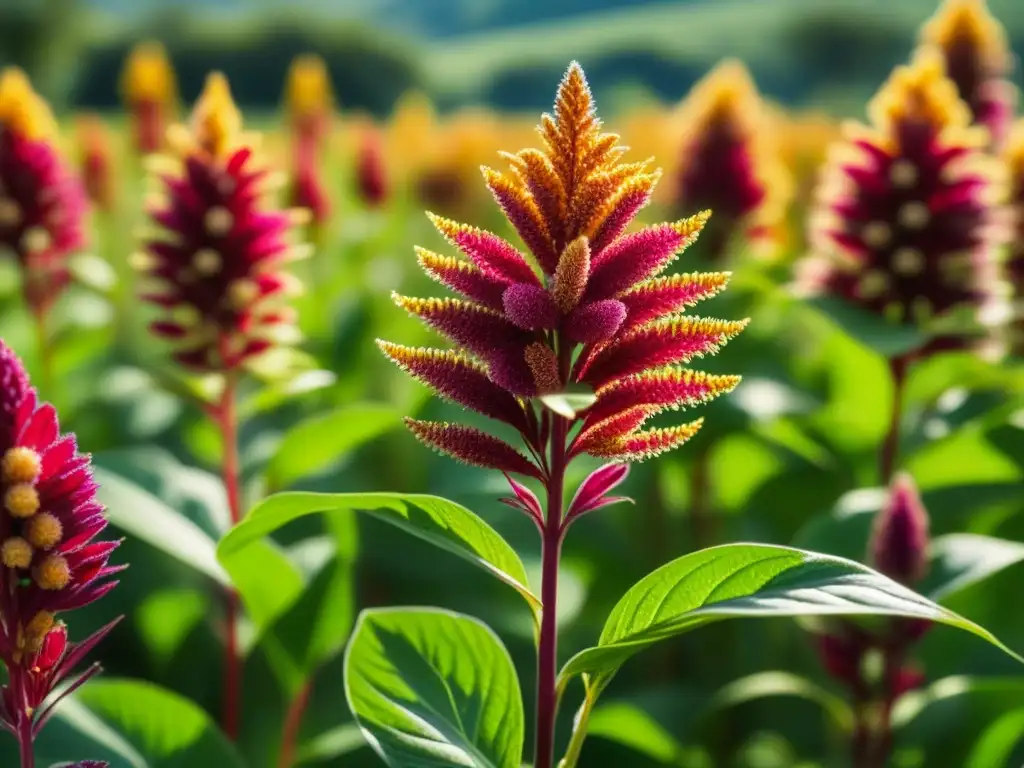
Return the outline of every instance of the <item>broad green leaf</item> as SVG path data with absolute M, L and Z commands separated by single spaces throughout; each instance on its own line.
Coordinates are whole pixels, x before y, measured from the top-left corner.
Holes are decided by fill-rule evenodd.
M 309 582 L 287 611 L 278 616 L 263 641 L 282 684 L 293 696 L 319 666 L 338 654 L 348 638 L 355 618 L 354 571 L 358 540 L 358 529 L 354 513 L 343 513 L 326 517 L 326 525 L 330 535 L 307 541 L 326 544 L 327 552 L 313 555 L 321 562 L 309 576 Z M 288 553 L 293 563 L 298 559 L 294 549 Z
M 145 681 L 124 679 L 98 679 L 83 687 L 76 695 L 76 700 L 120 734 L 144 757 L 148 768 L 186 768 L 190 766 L 209 765 L 221 768 L 242 768 L 243 763 L 235 749 L 214 724 L 208 714 L 193 702 L 171 691 Z
M 709 706 L 709 711 L 717 711 L 762 698 L 785 696 L 801 698 L 819 705 L 841 729 L 849 730 L 853 723 L 853 715 L 850 705 L 842 698 L 806 678 L 784 671 L 766 671 L 753 674 L 731 682 L 717 691 Z
M 1015 751 L 1019 750 L 1024 742 L 1024 707 L 1006 713 L 995 721 L 983 734 L 976 743 L 966 764 L 972 768 L 1005 768 L 1010 765 Z
M 326 414 L 314 416 L 292 427 L 284 436 L 276 453 L 267 466 L 266 473 L 269 487 L 276 490 L 285 488 L 302 479 L 324 471 L 341 459 L 345 454 L 401 424 L 399 414 L 392 408 L 375 404 L 365 403 L 345 407 Z
M 219 730 L 206 712 L 193 702 L 171 691 L 141 680 L 101 678 L 93 680 L 59 705 L 53 718 L 45 727 L 36 743 L 36 764 L 42 766 L 88 759 L 108 761 L 111 768 L 190 768 L 204 766 L 223 768 L 245 768 L 241 757 Z M 17 751 L 12 738 L 0 739 L 0 766 L 17 765 Z
M 307 492 L 287 492 L 270 497 L 254 508 L 245 519 L 222 539 L 218 547 L 218 559 L 231 572 L 235 560 L 246 556 L 247 551 L 266 536 L 292 521 L 312 515 L 347 510 L 361 511 L 400 528 L 464 559 L 490 573 L 511 586 L 524 596 L 536 611 L 540 602 L 529 590 L 524 566 L 515 551 L 494 529 L 468 509 L 448 500 L 431 495 L 386 493 L 327 494 Z
M 229 583 L 227 575 L 217 561 L 216 545 L 213 539 L 197 525 L 147 491 L 124 478 L 97 465 L 95 475 L 99 485 L 99 498 L 107 509 L 107 515 L 112 523 L 127 533 L 174 557 L 190 567 L 224 585 Z
M 929 573 L 918 587 L 918 591 L 935 601 L 939 601 L 958 591 L 985 579 L 1001 570 L 1024 560 L 1024 544 L 997 538 L 972 534 L 956 533 L 939 537 L 931 543 Z
M 597 707 L 590 716 L 588 729 L 589 735 L 618 743 L 663 764 L 679 766 L 693 763 L 684 761 L 688 750 L 657 721 L 642 709 L 632 704 L 624 702 L 615 702 Z
M 349 705 L 372 748 L 391 766 L 400 767 L 440 768 L 444 766 L 469 766 L 473 768 L 521 768 L 524 739 L 524 713 L 517 675 L 512 660 L 496 635 L 479 620 L 440 609 L 370 609 L 361 614 L 345 659 L 345 688 Z
M 586 675 L 588 687 L 600 692 L 627 659 L 648 646 L 718 620 L 745 617 L 837 615 L 877 615 L 922 618 L 956 627 L 977 635 L 1024 663 L 1020 658 L 985 629 L 919 595 L 857 562 L 780 546 L 749 544 L 731 544 L 703 550 L 672 561 L 637 582 L 616 605 L 606 622 L 597 646 L 578 653 L 562 669 L 560 685 L 577 675 Z
M 299 570 L 288 558 L 284 551 L 271 540 L 257 540 L 229 560 L 222 562 L 249 615 L 259 633 L 265 629 L 297 600 L 304 590 L 305 582 Z

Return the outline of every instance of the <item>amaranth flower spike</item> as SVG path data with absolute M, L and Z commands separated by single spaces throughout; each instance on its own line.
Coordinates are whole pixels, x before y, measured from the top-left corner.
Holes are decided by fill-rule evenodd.
M 417 249 L 422 269 L 461 298 L 395 298 L 397 304 L 451 340 L 457 350 L 414 349 L 380 341 L 382 350 L 401 367 L 447 399 L 514 427 L 524 438 L 530 457 L 495 437 L 472 427 L 408 419 L 409 428 L 426 444 L 466 463 L 541 478 L 551 471 L 543 455 L 551 413 L 534 407 L 534 399 L 581 386 L 593 392 L 597 400 L 579 416 L 580 430 L 569 447 L 570 456 L 584 453 L 617 461 L 639 461 L 682 444 L 699 429 L 700 420 L 669 428 L 644 429 L 645 423 L 660 412 L 701 403 L 734 388 L 737 376 L 714 376 L 682 367 L 696 357 L 712 353 L 743 329 L 747 322 L 685 316 L 685 309 L 725 288 L 727 273 L 664 275 L 678 253 L 697 238 L 710 212 L 626 234 L 627 226 L 649 199 L 660 172 L 649 168 L 649 162 L 623 162 L 618 136 L 602 132 L 582 69 L 573 63 L 560 86 L 553 115 L 544 115 L 539 130 L 544 147 L 505 155 L 510 171 L 483 169 L 486 185 L 527 248 L 526 253 L 495 234 L 430 214 L 431 221 L 463 258 Z
M 158 41 L 146 41 L 137 45 L 126 60 L 121 80 L 122 95 L 132 115 L 135 145 L 139 154 L 148 154 L 159 151 L 163 146 L 166 128 L 173 115 L 174 107 L 177 96 L 177 87 L 174 71 L 163 46 Z
M 1006 264 L 1007 277 L 1010 283 L 1013 297 L 1013 317 L 1009 329 L 1009 345 L 1013 351 L 1019 355 L 1024 354 L 1024 117 L 1015 123 L 1003 154 L 1010 178 L 1010 193 L 1009 198 L 1014 224 L 1014 232 L 1010 240 Z
M 154 333 L 179 344 L 174 356 L 179 363 L 200 371 L 227 373 L 246 365 L 258 355 L 295 337 L 295 314 L 283 300 L 299 288 L 298 282 L 283 268 L 307 251 L 287 242 L 295 224 L 308 218 L 306 212 L 275 210 L 266 199 L 270 174 L 252 158 L 256 138 L 241 131 L 242 118 L 222 74 L 212 74 L 194 109 L 190 127 L 175 126 L 168 136 L 175 156 L 152 158 L 162 194 L 148 207 L 151 218 L 162 230 L 145 244 L 146 252 L 136 260 L 160 286 L 143 297 L 167 312 L 165 317 L 149 326 Z
M 43 317 L 71 280 L 67 259 L 85 244 L 84 221 L 87 205 L 84 189 L 57 150 L 57 125 L 47 105 L 34 91 L 24 73 L 17 69 L 6 69 L 0 76 L 0 244 L 16 257 L 23 275 L 23 289 L 27 304 L 38 318 Z
M 997 297 L 997 252 L 1006 235 L 1000 204 L 1004 180 L 999 164 L 985 153 L 987 131 L 970 125 L 970 116 L 952 81 L 945 77 L 942 60 L 934 49 L 923 49 L 910 66 L 899 67 L 869 105 L 870 127 L 853 124 L 844 125 L 845 140 L 833 147 L 818 194 L 817 210 L 810 218 L 811 258 L 802 264 L 801 282 L 808 291 L 836 294 L 897 324 L 913 325 L 940 332 L 946 343 L 959 345 L 972 322 L 953 323 L 957 309 L 978 320 Z
M 119 541 L 92 541 L 107 526 L 87 457 L 78 453 L 74 435 L 61 435 L 54 406 L 39 402 L 21 363 L 12 350 L 0 341 L 0 530 L 0 657 L 7 669 L 8 681 L 0 690 L 0 723 L 27 745 L 45 724 L 56 703 L 99 671 L 98 665 L 89 668 L 53 698 L 54 688 L 71 677 L 75 667 L 117 622 L 107 625 L 80 644 L 68 644 L 68 631 L 58 615 L 90 604 L 110 591 L 118 583 L 109 579 L 124 566 L 108 566 L 108 559 Z
M 711 258 L 720 259 L 731 242 L 746 241 L 770 253 L 781 241 L 787 208 L 792 198 L 793 183 L 782 161 L 772 121 L 749 73 L 740 61 L 730 60 L 722 63 L 697 84 L 682 105 L 677 120 L 682 138 L 682 148 L 675 180 L 674 205 L 680 211 L 709 208 L 715 213 L 700 243 Z
M 1013 69 L 1013 57 L 1008 44 L 1005 29 L 987 8 L 986 0 L 946 0 L 922 29 L 921 40 L 923 45 L 933 46 L 941 52 L 949 76 L 955 84 L 960 97 L 967 103 L 975 123 L 985 126 L 990 132 L 991 147 L 998 151 L 1005 143 L 1016 106 L 1017 91 L 1008 79 Z

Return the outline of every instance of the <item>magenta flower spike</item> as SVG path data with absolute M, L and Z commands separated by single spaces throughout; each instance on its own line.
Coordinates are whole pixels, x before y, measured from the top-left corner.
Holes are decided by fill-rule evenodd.
M 799 281 L 808 292 L 836 295 L 892 322 L 928 330 L 938 337 L 927 349 L 964 345 L 978 322 L 998 300 L 997 252 L 1008 236 L 1000 206 L 1004 178 L 999 164 L 986 154 L 987 131 L 971 125 L 969 110 L 958 97 L 955 84 L 945 76 L 942 57 L 934 49 L 924 48 L 909 66 L 899 67 L 869 105 L 870 127 L 847 125 L 845 141 L 833 148 L 818 193 L 817 210 L 811 219 L 812 256 L 803 263 Z
M 119 541 L 93 541 L 107 525 L 102 506 L 96 498 L 97 485 L 90 469 L 89 456 L 78 454 L 74 434 L 61 435 L 54 406 L 39 401 L 21 363 L 13 351 L 0 340 L 0 487 L 3 496 L 0 517 L 0 657 L 8 672 L 8 681 L 0 690 L 0 723 L 20 740 L 23 766 L 31 766 L 32 742 L 49 717 L 58 701 L 100 671 L 96 664 L 75 676 L 75 669 L 95 645 L 112 629 L 116 620 L 80 643 L 69 643 L 67 628 L 59 616 L 98 600 L 118 584 L 110 578 L 125 567 L 107 564 Z M 54 696 L 55 689 L 64 682 L 68 685 Z
M 875 521 L 869 548 L 869 563 L 878 570 L 893 579 L 912 587 L 926 574 L 928 564 L 929 518 L 912 478 L 905 474 L 897 474 L 892 483 L 889 498 Z
M 56 143 L 56 125 L 47 105 L 33 90 L 25 74 L 20 69 L 5 69 L 0 77 L 0 244 L 16 258 L 23 276 L 23 290 L 26 302 L 36 319 L 42 323 L 54 303 L 71 281 L 68 258 L 85 245 L 84 219 L 87 209 L 86 195 L 82 185 L 58 151 Z
M 728 273 L 667 274 L 678 254 L 695 241 L 711 214 L 707 211 L 673 222 L 626 232 L 635 216 L 647 203 L 660 174 L 645 162 L 624 162 L 617 135 L 602 132 L 582 69 L 573 63 L 559 87 L 553 115 L 543 115 L 539 131 L 544 147 L 505 155 L 509 171 L 483 170 L 486 185 L 526 249 L 492 233 L 430 214 L 431 222 L 461 255 L 455 257 L 417 248 L 421 268 L 456 296 L 443 298 L 394 297 L 397 304 L 453 343 L 453 350 L 406 347 L 380 340 L 381 350 L 404 370 L 444 398 L 513 429 L 522 438 L 519 446 L 470 425 L 406 419 L 411 432 L 426 445 L 459 461 L 505 473 L 514 494 L 502 501 L 531 517 L 542 534 L 542 572 L 535 768 L 552 767 L 555 694 L 557 571 L 563 537 L 574 518 L 622 499 L 607 495 L 626 478 L 627 465 L 680 446 L 699 430 L 701 420 L 652 429 L 647 422 L 663 412 L 699 405 L 735 388 L 740 377 L 705 374 L 685 367 L 696 358 L 713 353 L 743 329 L 747 322 L 689 316 L 685 310 L 725 289 Z M 569 506 L 564 506 L 565 472 L 570 462 L 584 454 L 607 461 L 584 482 Z M 543 500 L 512 475 L 543 487 Z
M 281 211 L 269 206 L 266 194 L 269 174 L 253 157 L 254 137 L 241 133 L 241 115 L 233 102 L 226 79 L 216 73 L 211 75 L 193 113 L 191 128 L 176 126 L 168 136 L 177 156 L 156 158 L 161 195 L 149 208 L 149 216 L 159 228 L 159 234 L 145 243 L 146 253 L 138 260 L 156 286 L 142 297 L 164 311 L 164 317 L 150 325 L 152 333 L 176 344 L 175 361 L 196 371 L 232 374 L 242 370 L 261 354 L 295 337 L 295 316 L 286 299 L 301 288 L 285 267 L 306 252 L 288 242 L 296 223 L 307 220 L 309 215 L 298 210 Z
M 1018 92 L 1009 79 L 1013 69 L 1013 57 L 1004 28 L 988 9 L 986 0 L 946 0 L 922 29 L 921 40 L 923 45 L 935 47 L 942 55 L 947 73 L 956 86 L 959 96 L 968 106 L 974 122 L 989 129 L 991 150 L 999 151 L 1004 147 L 1016 107 Z

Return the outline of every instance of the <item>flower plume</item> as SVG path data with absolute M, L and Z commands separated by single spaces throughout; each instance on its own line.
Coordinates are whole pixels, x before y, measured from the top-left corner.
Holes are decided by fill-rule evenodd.
M 404 370 L 451 401 L 515 428 L 525 441 L 526 453 L 477 429 L 438 422 L 409 421 L 410 430 L 431 447 L 470 464 L 542 479 L 547 471 L 544 446 L 554 415 L 539 400 L 579 388 L 594 393 L 594 401 L 575 416 L 582 428 L 569 449 L 571 455 L 586 453 L 619 462 L 641 460 L 682 444 L 699 429 L 700 420 L 674 427 L 650 428 L 645 422 L 664 411 L 701 404 L 736 387 L 738 377 L 707 375 L 682 367 L 694 358 L 714 353 L 747 323 L 686 316 L 684 310 L 725 288 L 727 273 L 664 275 L 679 253 L 696 240 L 708 220 L 709 211 L 626 234 L 626 228 L 649 199 L 660 174 L 649 162 L 626 162 L 618 136 L 603 131 L 582 68 L 573 63 L 559 86 L 553 113 L 543 115 L 539 129 L 543 148 L 503 154 L 508 170 L 483 169 L 485 182 L 526 250 L 492 233 L 431 214 L 429 219 L 460 256 L 418 249 L 421 267 L 460 298 L 418 298 L 396 295 L 395 303 L 450 340 L 458 351 L 412 349 L 381 341 L 381 349 Z
M 1008 80 L 1013 68 L 1013 60 L 1004 28 L 987 8 L 986 0 L 945 0 L 935 14 L 922 28 L 921 44 L 935 47 L 942 55 L 947 73 L 956 86 L 959 96 L 968 106 L 975 123 L 985 126 L 990 132 L 991 146 L 998 151 L 1006 141 L 1017 98 L 1016 90 Z
M 17 260 L 23 276 L 23 289 L 28 305 L 37 316 L 44 315 L 70 281 L 68 258 L 85 244 L 84 219 L 87 205 L 84 190 L 58 151 L 56 123 L 46 103 L 33 89 L 28 79 L 20 69 L 6 69 L 0 76 L 0 242 Z
M 58 616 L 98 600 L 118 583 L 110 578 L 123 568 L 107 564 L 119 541 L 93 541 L 106 525 L 88 457 L 78 453 L 74 435 L 61 435 L 54 406 L 40 402 L 15 352 L 0 340 L 0 528 L 3 532 L 0 554 L 4 566 L 0 571 L 0 657 L 8 672 L 7 683 L 0 688 L 0 721 L 14 733 L 35 735 L 46 722 L 56 701 L 98 672 L 96 665 L 70 681 L 74 669 L 114 625 L 107 625 L 80 644 L 69 643 L 67 628 Z M 65 680 L 71 684 L 54 696 L 55 689 Z
M 677 120 L 682 137 L 682 148 L 674 183 L 673 198 L 676 210 L 712 209 L 715 215 L 708 228 L 704 250 L 714 259 L 722 258 L 728 245 L 737 238 L 770 248 L 780 241 L 787 208 L 792 196 L 793 184 L 775 141 L 773 123 L 749 73 L 741 62 L 727 59 L 697 84 L 682 106 Z
M 870 126 L 845 125 L 845 139 L 833 147 L 817 197 L 817 209 L 809 222 L 813 256 L 802 265 L 801 281 L 807 290 L 838 295 L 893 322 L 929 328 L 958 309 L 978 315 L 996 296 L 996 253 L 1006 236 L 999 205 L 1004 181 L 1000 166 L 984 152 L 988 132 L 971 124 L 967 107 L 957 96 L 955 84 L 945 76 L 941 56 L 931 48 L 920 51 L 911 65 L 898 68 L 869 105 Z M 953 328 L 947 337 L 952 341 L 969 329 Z
M 1003 154 L 1009 174 L 1010 187 L 1009 202 L 1015 227 L 1009 243 L 1009 251 L 1007 255 L 1007 275 L 1012 288 L 1014 313 L 1010 327 L 1010 346 L 1018 354 L 1024 354 L 1024 117 L 1015 123 Z
M 157 41 L 145 41 L 135 47 L 126 60 L 121 79 L 122 95 L 132 114 L 136 149 L 143 154 L 150 154 L 161 149 L 167 124 L 173 115 L 174 104 L 177 98 L 177 89 L 174 71 L 163 46 Z
M 295 223 L 303 219 L 298 211 L 277 211 L 267 199 L 269 172 L 254 159 L 255 137 L 242 132 L 242 116 L 232 99 L 226 78 L 212 73 L 193 111 L 189 127 L 175 125 L 168 135 L 174 154 L 153 161 L 159 192 L 148 211 L 160 234 L 146 241 L 139 263 L 157 286 L 143 297 L 164 311 L 166 316 L 151 325 L 152 332 L 179 345 L 174 357 L 182 364 L 201 371 L 230 372 L 250 362 L 254 357 L 294 336 L 294 314 L 285 299 L 299 287 L 284 267 L 305 252 L 287 242 Z

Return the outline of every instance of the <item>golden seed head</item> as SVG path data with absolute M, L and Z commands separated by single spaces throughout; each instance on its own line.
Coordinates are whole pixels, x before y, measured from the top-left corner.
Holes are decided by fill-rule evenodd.
M 894 162 L 890 168 L 890 180 L 894 187 L 905 189 L 912 187 L 918 180 L 918 173 L 917 169 L 912 162 L 906 159 L 899 159 Z
M 525 358 L 533 376 L 538 392 L 543 394 L 559 391 L 562 387 L 559 371 L 559 363 L 556 353 L 546 344 L 542 342 L 535 342 L 526 347 Z
M 920 201 L 909 201 L 898 209 L 897 217 L 900 225 L 907 229 L 914 230 L 919 230 L 924 228 L 928 224 L 931 214 L 926 204 Z
M 917 275 L 923 272 L 925 267 L 925 259 L 923 254 L 919 250 L 908 247 L 902 247 L 895 251 L 892 256 L 892 264 L 893 270 L 899 274 L 907 276 Z
M 257 299 L 259 295 L 259 287 L 254 281 L 243 278 L 231 282 L 227 288 L 227 298 L 229 306 L 233 309 L 238 310 L 244 309 Z
M 41 458 L 37 452 L 27 447 L 16 446 L 9 449 L 4 455 L 2 461 L 2 472 L 3 480 L 8 483 L 33 483 L 39 478 L 42 466 Z
M 195 253 L 192 260 L 192 266 L 195 272 L 201 276 L 209 276 L 218 273 L 222 266 L 222 258 L 218 252 L 210 248 L 202 248 Z
M 204 225 L 207 233 L 214 237 L 222 237 L 230 232 L 234 223 L 234 219 L 230 211 L 222 206 L 213 206 L 206 212 L 204 220 Z
M 38 611 L 25 626 L 20 644 L 22 650 L 32 653 L 37 653 L 42 647 L 44 640 L 55 624 L 55 617 L 53 613 L 46 611 Z
M 6 492 L 4 499 L 5 506 L 11 515 L 17 518 L 29 518 L 38 511 L 40 504 L 39 495 L 35 487 L 27 483 L 20 483 L 10 486 Z
M 21 246 L 24 251 L 28 253 L 37 253 L 45 251 L 49 249 L 52 243 L 52 239 L 47 229 L 37 226 L 28 229 L 23 233 L 21 241 Z
M 555 275 L 552 295 L 555 302 L 563 312 L 569 312 L 576 306 L 582 297 L 586 287 L 590 269 L 590 255 L 589 240 L 584 236 L 580 236 L 568 244 L 559 258 Z
M 42 589 L 56 591 L 64 588 L 69 584 L 71 577 L 70 567 L 66 559 L 60 555 L 48 555 L 36 566 L 34 577 L 37 585 Z
M 0 197 L 0 226 L 7 227 L 15 227 L 21 222 L 22 216 L 22 212 L 20 206 L 13 199 L 6 197 Z
M 34 547 L 44 550 L 50 550 L 61 541 L 63 534 L 62 525 L 56 516 L 48 512 L 42 512 L 29 519 L 25 525 L 24 532 L 27 539 Z
M 866 245 L 872 248 L 881 248 L 889 243 L 891 236 L 891 229 L 887 224 L 881 221 L 872 221 L 865 225 L 862 231 L 862 238 Z
M 31 564 L 34 552 L 32 547 L 24 538 L 18 537 L 12 537 L 3 542 L 0 546 L 0 558 L 5 566 L 9 568 L 27 569 Z

